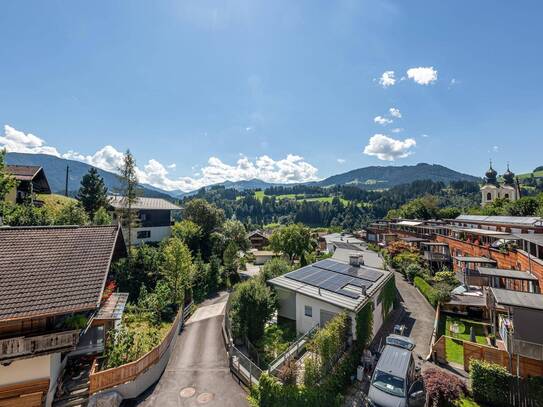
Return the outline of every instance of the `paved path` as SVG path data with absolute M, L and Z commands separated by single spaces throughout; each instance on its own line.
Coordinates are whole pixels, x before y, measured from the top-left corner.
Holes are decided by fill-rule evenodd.
M 405 280 L 402 274 L 398 272 L 394 272 L 395 274 L 396 284 L 405 313 L 401 323 L 406 326 L 406 330 L 405 334 L 413 339 L 416 343 L 415 353 L 423 358 L 429 355 L 430 347 L 430 343 L 434 325 L 435 311 L 422 294 L 412 285 Z
M 205 301 L 187 322 L 183 331 L 177 341 L 171 358 L 161 378 L 154 388 L 142 395 L 134 405 L 146 407 L 210 406 L 217 407 L 221 406 L 230 407 L 247 406 L 246 394 L 231 374 L 229 370 L 227 356 L 221 332 L 222 318 L 227 298 L 227 293 L 222 293 L 217 298 Z

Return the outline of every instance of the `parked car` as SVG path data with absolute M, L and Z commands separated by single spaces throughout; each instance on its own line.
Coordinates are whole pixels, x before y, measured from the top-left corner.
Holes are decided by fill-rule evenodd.
M 425 403 L 425 394 L 422 379 L 416 367 L 412 351 L 416 344 L 407 337 L 397 335 L 390 335 L 386 340 L 386 344 L 383 350 L 373 373 L 368 394 L 368 402 L 371 407 L 422 407 Z

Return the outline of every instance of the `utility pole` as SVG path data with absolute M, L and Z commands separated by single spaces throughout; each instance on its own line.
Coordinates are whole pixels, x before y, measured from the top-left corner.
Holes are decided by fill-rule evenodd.
M 65 187 L 65 196 L 68 197 L 68 191 L 69 173 L 69 167 L 67 164 L 66 170 Z

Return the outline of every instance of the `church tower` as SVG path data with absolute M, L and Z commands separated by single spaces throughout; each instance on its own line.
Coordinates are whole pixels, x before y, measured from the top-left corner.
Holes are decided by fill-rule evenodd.
M 520 198 L 520 193 L 516 184 L 515 175 L 510 169 L 508 163 L 507 170 L 503 175 L 503 185 L 498 182 L 497 173 L 492 166 L 491 160 L 489 168 L 485 174 L 485 182 L 481 189 L 482 200 L 480 205 L 484 206 L 493 202 L 499 198 L 515 201 Z

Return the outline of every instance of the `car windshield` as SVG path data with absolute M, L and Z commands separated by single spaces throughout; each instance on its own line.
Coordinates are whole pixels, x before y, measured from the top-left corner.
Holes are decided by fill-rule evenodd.
M 402 378 L 392 375 L 388 373 L 377 370 L 374 376 L 372 384 L 374 386 L 378 389 L 386 392 L 393 395 L 398 396 L 404 396 L 404 381 Z

